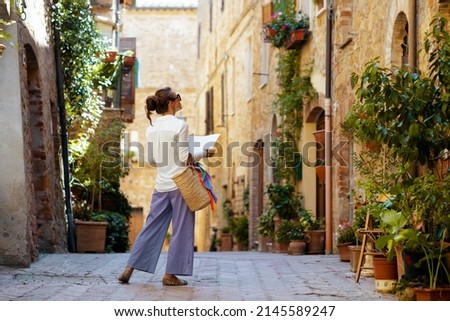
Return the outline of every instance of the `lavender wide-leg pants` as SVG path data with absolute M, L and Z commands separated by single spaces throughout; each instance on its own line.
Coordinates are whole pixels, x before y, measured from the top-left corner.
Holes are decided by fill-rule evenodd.
M 143 228 L 137 237 L 131 251 L 127 265 L 135 269 L 145 271 L 150 273 L 154 273 L 171 220 L 173 232 L 171 238 L 169 246 L 166 269 L 166 274 L 183 275 L 192 275 L 193 271 L 194 243 L 194 234 L 195 214 L 191 212 L 178 189 L 170 192 L 154 192 L 152 198 L 149 215 Z

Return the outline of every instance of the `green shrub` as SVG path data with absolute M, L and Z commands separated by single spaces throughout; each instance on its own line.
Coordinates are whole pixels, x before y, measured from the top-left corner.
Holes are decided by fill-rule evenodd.
M 107 233 L 105 247 L 107 253 L 122 253 L 126 252 L 129 248 L 128 225 L 126 217 L 120 213 L 107 211 L 103 211 L 98 213 L 93 214 L 91 218 L 92 221 L 101 221 L 108 222 Z

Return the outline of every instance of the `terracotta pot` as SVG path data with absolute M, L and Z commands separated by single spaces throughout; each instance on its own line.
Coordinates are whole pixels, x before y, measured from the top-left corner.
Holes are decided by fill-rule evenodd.
M 375 287 L 378 292 L 384 292 L 382 293 L 390 292 L 393 290 L 398 279 L 397 267 L 397 263 L 396 259 L 389 260 L 385 257 L 373 257 L 373 265 L 375 281 Z
M 108 51 L 107 53 L 106 51 L 105 58 L 101 61 L 106 62 L 114 62 L 116 60 L 117 52 L 115 51 Z
M 134 66 L 134 65 L 136 58 L 135 56 L 124 56 L 123 64 L 126 66 Z
M 275 252 L 278 253 L 288 253 L 289 245 L 290 244 L 287 244 L 275 242 Z
M 275 29 L 274 29 L 270 27 L 266 27 L 265 30 L 265 34 L 267 38 L 270 38 L 276 35 L 276 33 Z
M 76 237 L 76 245 L 78 253 L 104 253 L 105 249 L 106 237 L 106 231 L 108 224 L 107 222 L 81 221 L 75 219 Z
M 288 250 L 288 254 L 293 255 L 301 255 L 305 254 L 306 248 L 306 242 L 302 240 L 293 240 L 289 243 Z
M 424 288 L 415 288 L 414 290 L 417 302 L 418 301 L 450 301 L 450 287 L 447 287 L 443 288 L 438 288 L 434 289 Z
M 325 130 L 320 130 L 313 132 L 313 134 L 315 138 L 316 142 L 317 142 L 325 146 Z
M 311 231 L 306 231 L 307 238 L 306 242 L 307 244 L 306 253 L 309 254 L 324 254 L 325 250 L 325 230 L 309 230 Z
M 300 49 L 307 38 L 308 34 L 309 33 L 307 29 L 297 29 L 292 31 L 286 41 L 286 48 L 289 49 Z
M 352 243 L 344 243 L 342 244 L 338 244 L 337 247 L 341 262 L 350 262 L 350 256 L 349 245 L 352 245 Z
M 375 142 L 371 141 L 370 141 L 366 143 L 366 146 L 368 150 L 373 152 L 379 150 L 381 147 L 381 145 Z
M 222 251 L 232 251 L 233 249 L 233 243 L 232 234 L 226 233 L 222 233 L 221 236 L 221 245 Z
M 349 245 L 350 259 L 350 270 L 355 273 L 357 269 L 357 266 L 361 252 L 361 248 L 363 248 L 359 245 Z
M 259 237 L 258 242 L 258 251 L 263 252 L 270 252 L 272 251 L 273 239 L 267 236 L 263 236 L 265 237 Z
M 325 181 L 325 165 L 315 166 L 316 172 L 317 177 L 318 175 L 319 180 L 324 181 Z
M 374 276 L 376 279 L 391 280 L 397 280 L 398 276 L 397 269 L 397 261 L 395 258 L 391 260 L 387 260 L 387 258 L 385 257 L 374 257 L 373 260 Z

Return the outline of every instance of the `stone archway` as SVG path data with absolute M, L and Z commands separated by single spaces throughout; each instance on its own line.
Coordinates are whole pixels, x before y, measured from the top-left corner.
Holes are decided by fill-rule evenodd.
M 316 219 L 325 218 L 325 181 L 320 180 L 316 175 L 315 185 L 316 187 Z M 325 114 L 324 109 L 320 106 L 316 106 L 311 109 L 307 115 L 306 120 L 307 123 L 315 123 L 315 130 L 325 130 Z M 325 160 L 325 147 L 316 141 L 316 159 Z
M 400 12 L 397 16 L 394 23 L 392 38 L 391 47 L 391 66 L 399 68 L 400 67 L 408 64 L 408 59 L 409 51 L 408 45 L 409 41 L 408 36 L 408 20 L 406 15 L 404 12 Z

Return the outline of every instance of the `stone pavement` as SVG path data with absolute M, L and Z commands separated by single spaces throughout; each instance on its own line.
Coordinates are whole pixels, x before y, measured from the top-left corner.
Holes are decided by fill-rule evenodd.
M 0 266 L 0 301 L 172 301 L 307 301 L 311 300 L 324 301 L 397 301 L 395 295 L 381 294 L 374 290 L 374 278 L 361 277 L 360 284 L 356 284 L 348 262 L 340 262 L 338 255 L 311 255 L 293 256 L 281 253 L 250 252 L 195 252 L 194 275 L 186 278 L 190 284 L 183 287 L 164 287 L 161 283 L 166 260 L 166 253 L 162 253 L 155 275 L 135 270 L 129 284 L 120 284 L 115 278 L 121 273 L 129 254 L 44 254 L 29 268 L 13 268 Z

